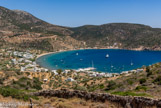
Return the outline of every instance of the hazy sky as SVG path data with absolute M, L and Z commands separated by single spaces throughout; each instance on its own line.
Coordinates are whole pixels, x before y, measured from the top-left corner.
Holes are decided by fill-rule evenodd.
M 153 27 L 157 27 L 161 28 L 161 0 L 0 0 L 0 6 L 2 6 L 11 9 L 17 9 L 26 11 L 32 14 L 37 17 L 53 24 L 61 25 L 65 26 L 69 26 L 73 27 L 78 26 L 89 24 L 99 25 L 101 24 L 117 22 L 121 22 L 138 23 L 152 26 Z

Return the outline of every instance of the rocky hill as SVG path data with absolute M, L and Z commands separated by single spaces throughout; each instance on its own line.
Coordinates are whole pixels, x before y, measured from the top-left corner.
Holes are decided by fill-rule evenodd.
M 86 41 L 87 45 L 92 47 L 95 46 L 101 47 L 110 46 L 122 48 L 130 49 L 143 47 L 149 49 L 160 48 L 161 44 L 161 29 L 153 28 L 152 28 L 149 26 L 147 26 L 139 24 L 120 23 L 112 23 L 110 24 L 106 24 L 98 26 L 90 25 L 74 28 L 70 29 L 74 32 L 71 36 L 76 39 L 79 40 Z
M 68 28 L 50 24 L 37 18 L 30 14 L 24 11 L 18 10 L 10 10 L 6 8 L 2 7 L 0 7 L 0 44 L 6 46 L 6 47 L 11 46 L 15 46 L 16 48 L 20 48 L 24 49 L 28 48 L 32 48 L 40 50 L 53 51 L 63 49 L 74 49 L 76 46 L 76 48 L 83 47 L 83 45 L 81 41 L 78 41 L 73 38 L 69 36 L 72 32 Z
M 28 13 L 24 11 L 18 10 L 10 10 L 6 8 L 2 7 L 0 7 L 0 29 L 3 30 L 16 31 L 20 31 L 24 30 L 32 32 L 43 33 L 50 34 L 65 35 L 69 35 L 71 31 L 69 31 L 66 27 L 56 26 L 58 25 L 53 25 L 39 19 Z
M 41 49 L 45 50 L 50 51 L 64 49 L 83 48 L 88 47 L 107 48 L 122 48 L 126 49 L 145 50 L 161 50 L 161 29 L 157 28 L 153 28 L 149 26 L 139 24 L 119 23 L 115 23 L 100 25 L 99 26 L 93 25 L 87 25 L 79 27 L 72 28 L 68 27 L 64 27 L 56 25 L 50 24 L 37 18 L 29 13 L 19 10 L 10 10 L 6 8 L 2 7 L 0 7 L 0 38 L 1 36 L 0 43 L 3 44 L 16 45 L 16 47 L 19 47 L 28 46 L 24 48 L 30 48 Z M 45 39 L 52 36 L 57 36 L 58 40 L 62 40 L 61 42 L 51 38 L 47 39 Z M 55 46 L 56 44 L 56 49 L 52 46 Z M 68 39 L 66 39 L 66 36 L 68 36 Z M 44 41 L 46 43 L 43 45 Z M 41 38 L 44 37 L 46 38 Z M 55 41 L 50 41 L 53 40 Z M 40 47 L 41 44 L 41 48 Z

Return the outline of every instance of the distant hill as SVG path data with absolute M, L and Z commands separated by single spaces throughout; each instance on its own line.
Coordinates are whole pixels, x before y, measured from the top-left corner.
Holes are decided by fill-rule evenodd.
M 157 47 L 161 46 L 161 29 L 153 28 L 152 28 L 149 26 L 147 26 L 139 24 L 120 23 L 119 23 L 113 23 L 109 24 L 106 24 L 98 26 L 90 25 L 74 28 L 70 29 L 74 32 L 71 36 L 76 39 L 79 40 L 87 42 L 88 46 L 97 46 L 101 47 L 106 46 L 117 46 L 121 48 L 127 48 L 129 49 L 134 48 L 138 48 L 142 46 L 148 48 Z
M 30 47 L 34 48 L 47 49 L 51 51 L 53 51 L 55 47 L 57 50 L 62 49 L 70 49 L 83 47 L 84 48 L 86 47 L 111 48 L 136 49 L 139 50 L 161 50 L 161 29 L 157 28 L 153 28 L 149 26 L 139 24 L 121 23 L 114 23 L 99 25 L 100 26 L 92 25 L 87 25 L 79 27 L 72 28 L 70 27 L 66 27 L 50 24 L 44 21 L 39 19 L 27 12 L 19 10 L 10 10 L 6 8 L 2 7 L 0 7 L 0 37 L 3 37 L 0 41 L 0 44 L 2 44 L 1 42 L 10 43 L 12 43 L 12 45 L 16 45 L 21 47 L 26 46 L 28 46 L 24 48 L 30 48 Z M 44 41 L 46 43 L 43 45 Z M 51 38 L 52 35 L 52 39 Z

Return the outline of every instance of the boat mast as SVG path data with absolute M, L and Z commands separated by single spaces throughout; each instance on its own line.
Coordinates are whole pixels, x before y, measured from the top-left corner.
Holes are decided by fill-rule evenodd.
M 132 59 L 131 61 L 131 65 L 133 65 Z
M 93 59 L 92 61 L 92 66 L 94 69 Z

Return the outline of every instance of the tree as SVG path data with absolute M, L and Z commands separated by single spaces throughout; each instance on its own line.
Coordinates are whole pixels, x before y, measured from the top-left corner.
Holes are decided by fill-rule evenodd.
M 146 80 L 147 79 L 143 78 L 139 80 L 140 84 L 142 84 L 146 82 Z
M 148 65 L 146 68 L 146 72 L 149 73 L 150 71 L 150 69 Z
M 62 73 L 62 69 L 58 69 L 57 72 L 59 75 Z

